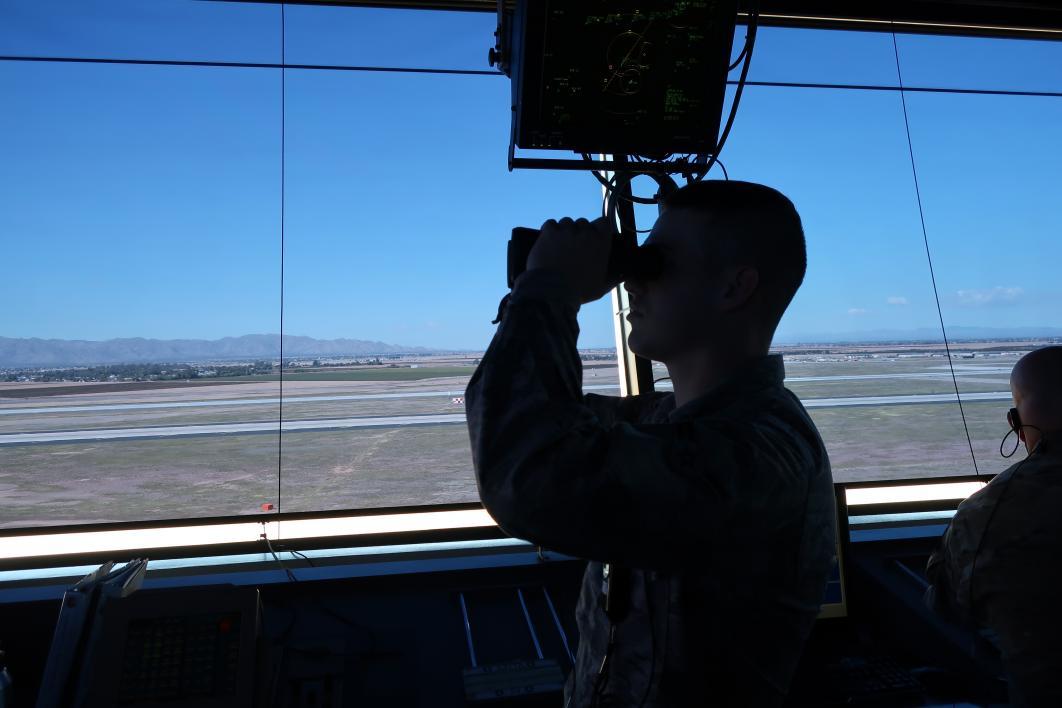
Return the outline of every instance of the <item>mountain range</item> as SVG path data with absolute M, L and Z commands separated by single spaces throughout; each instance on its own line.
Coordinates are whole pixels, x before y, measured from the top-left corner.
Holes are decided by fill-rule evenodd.
M 279 356 L 280 336 L 276 334 L 253 334 L 214 340 L 125 338 L 98 341 L 0 337 L 0 368 L 34 368 L 112 364 L 205 362 L 209 361 L 274 360 Z M 441 350 L 390 344 L 384 342 L 342 338 L 326 340 L 285 334 L 283 341 L 285 358 L 433 354 Z M 939 328 L 903 329 L 886 329 L 844 332 L 779 334 L 774 344 L 836 344 L 930 342 L 941 342 Z M 950 341 L 1012 340 L 1062 338 L 1061 327 L 948 327 Z
M 191 339 L 164 340 L 141 338 L 125 338 L 100 341 L 0 337 L 0 367 L 46 367 L 136 363 L 172 363 L 256 359 L 273 360 L 279 356 L 280 336 L 276 334 L 252 334 L 213 340 Z M 330 357 L 353 356 L 357 357 L 398 354 L 428 354 L 437 351 L 426 348 L 401 346 L 382 342 L 351 339 L 322 340 L 304 336 L 284 335 L 283 342 L 285 359 L 292 357 Z
M 922 342 L 942 342 L 940 328 L 919 328 L 917 329 L 879 329 L 847 332 L 778 334 L 774 342 L 776 344 L 866 344 Z M 947 326 L 948 341 L 1018 340 L 1058 338 L 1062 337 L 1062 327 L 1008 327 L 1004 328 L 957 326 Z

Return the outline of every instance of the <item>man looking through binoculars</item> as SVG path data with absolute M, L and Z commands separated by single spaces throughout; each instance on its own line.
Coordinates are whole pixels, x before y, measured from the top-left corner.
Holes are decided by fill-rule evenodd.
M 604 219 L 546 221 L 501 314 L 500 327 L 466 391 L 466 407 L 478 487 L 485 507 L 507 533 L 589 561 L 577 610 L 580 640 L 576 665 L 565 689 L 567 705 L 780 705 L 821 602 L 835 544 L 833 488 L 828 458 L 818 432 L 797 398 L 785 389 L 782 357 L 767 354 L 777 324 L 804 277 L 806 258 L 802 225 L 791 201 L 773 189 L 746 182 L 703 181 L 668 194 L 648 241 L 661 264 L 653 278 L 628 278 L 632 351 L 667 366 L 675 390 L 621 398 L 583 394 L 576 315 L 580 306 L 601 297 L 617 284 L 605 278 L 614 234 Z

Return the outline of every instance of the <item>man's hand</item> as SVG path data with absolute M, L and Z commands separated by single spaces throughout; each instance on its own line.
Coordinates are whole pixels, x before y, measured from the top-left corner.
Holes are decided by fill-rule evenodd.
M 545 269 L 559 273 L 564 277 L 570 293 L 579 300 L 580 305 L 597 300 L 617 284 L 606 281 L 606 271 L 615 233 L 606 218 L 602 217 L 594 220 L 564 218 L 559 221 L 549 220 L 542 225 L 539 236 L 528 257 L 526 270 Z

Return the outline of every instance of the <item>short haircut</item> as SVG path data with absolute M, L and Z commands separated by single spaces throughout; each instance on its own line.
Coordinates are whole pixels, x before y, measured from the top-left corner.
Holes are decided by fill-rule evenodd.
M 1052 345 L 1037 349 L 1023 356 L 1015 366 L 1011 375 L 1012 384 L 1028 399 L 1045 412 L 1049 410 L 1062 417 L 1062 346 Z
M 800 217 L 791 201 L 775 189 L 759 184 L 741 181 L 703 180 L 687 185 L 663 197 L 661 201 L 663 209 L 692 209 L 711 220 L 712 235 L 706 246 L 710 259 L 721 266 L 746 265 L 755 267 L 759 274 L 759 284 L 768 315 L 773 318 L 772 326 L 776 326 L 804 279 L 807 261 L 805 239 Z

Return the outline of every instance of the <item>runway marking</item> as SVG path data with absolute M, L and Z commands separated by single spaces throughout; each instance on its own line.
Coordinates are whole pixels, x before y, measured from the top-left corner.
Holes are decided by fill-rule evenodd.
M 254 406 L 277 406 L 282 401 L 279 397 L 231 399 L 139 403 L 33 407 L 0 407 L 0 415 L 27 415 L 135 410 L 173 409 L 205 407 Z M 446 391 L 440 390 L 366 394 L 353 394 L 310 396 L 286 396 L 283 400 L 284 404 L 338 402 L 463 396 L 464 389 Z M 792 377 L 785 380 L 787 384 L 820 382 L 900 379 L 918 380 L 933 379 L 950 379 L 950 373 L 929 371 L 916 373 L 866 374 Z M 962 377 L 972 377 L 989 373 L 1009 373 L 1009 369 L 998 368 L 974 370 L 957 373 Z M 584 391 L 603 390 L 618 390 L 618 384 L 590 384 L 584 386 Z M 991 381 L 991 383 L 1006 383 L 1002 381 Z M 667 382 L 661 388 L 669 388 Z M 983 384 L 990 381 L 977 380 Z
M 0 446 L 63 442 L 115 440 L 141 438 L 166 438 L 190 436 L 207 436 L 273 432 L 278 430 L 277 422 L 263 422 L 192 425 L 5 434 L 0 436 Z M 435 425 L 464 423 L 466 419 L 463 413 L 444 414 L 365 417 L 285 421 L 280 429 L 284 432 L 336 430 L 374 427 L 395 427 L 415 425 Z M 853 407 L 950 403 L 956 400 L 954 394 L 918 394 L 912 395 L 803 399 L 805 408 Z M 964 394 L 964 401 L 1008 401 L 1012 398 L 1009 392 Z
M 166 438 L 188 436 L 208 436 L 271 432 L 278 431 L 278 424 L 274 420 L 264 422 L 171 426 L 11 434 L 0 435 L 0 445 L 12 445 L 55 442 L 98 441 L 137 438 Z M 432 425 L 465 423 L 465 414 L 443 414 L 439 415 L 419 415 L 284 421 L 280 429 L 284 432 L 333 430 L 374 427 L 393 427 L 415 425 Z
M 957 402 L 955 394 L 920 394 L 889 396 L 877 396 L 807 399 L 802 399 L 803 405 L 807 408 L 870 406 L 951 403 Z M 964 393 L 961 399 L 965 402 L 994 401 L 1009 401 L 1013 398 L 1011 392 L 989 392 L 987 393 Z
M 264 398 L 234 399 L 117 404 L 102 404 L 75 406 L 0 408 L 0 415 L 94 412 L 178 408 L 261 405 L 278 405 L 282 400 L 278 397 Z M 370 394 L 356 394 L 309 396 L 285 396 L 283 400 L 284 404 L 349 401 L 400 399 L 438 397 L 455 397 L 464 395 L 464 389 L 450 391 L 422 391 Z M 584 386 L 584 390 L 618 389 L 618 385 L 605 384 Z
M 787 378 L 785 383 L 869 380 L 907 379 L 912 380 L 940 379 L 951 380 L 951 372 L 910 372 L 908 373 L 878 374 L 861 374 L 826 376 L 808 376 Z M 1009 376 L 1011 370 L 969 370 L 961 372 L 956 372 L 956 376 L 963 378 L 996 374 Z M 996 383 L 1006 383 L 1006 381 L 992 381 Z

